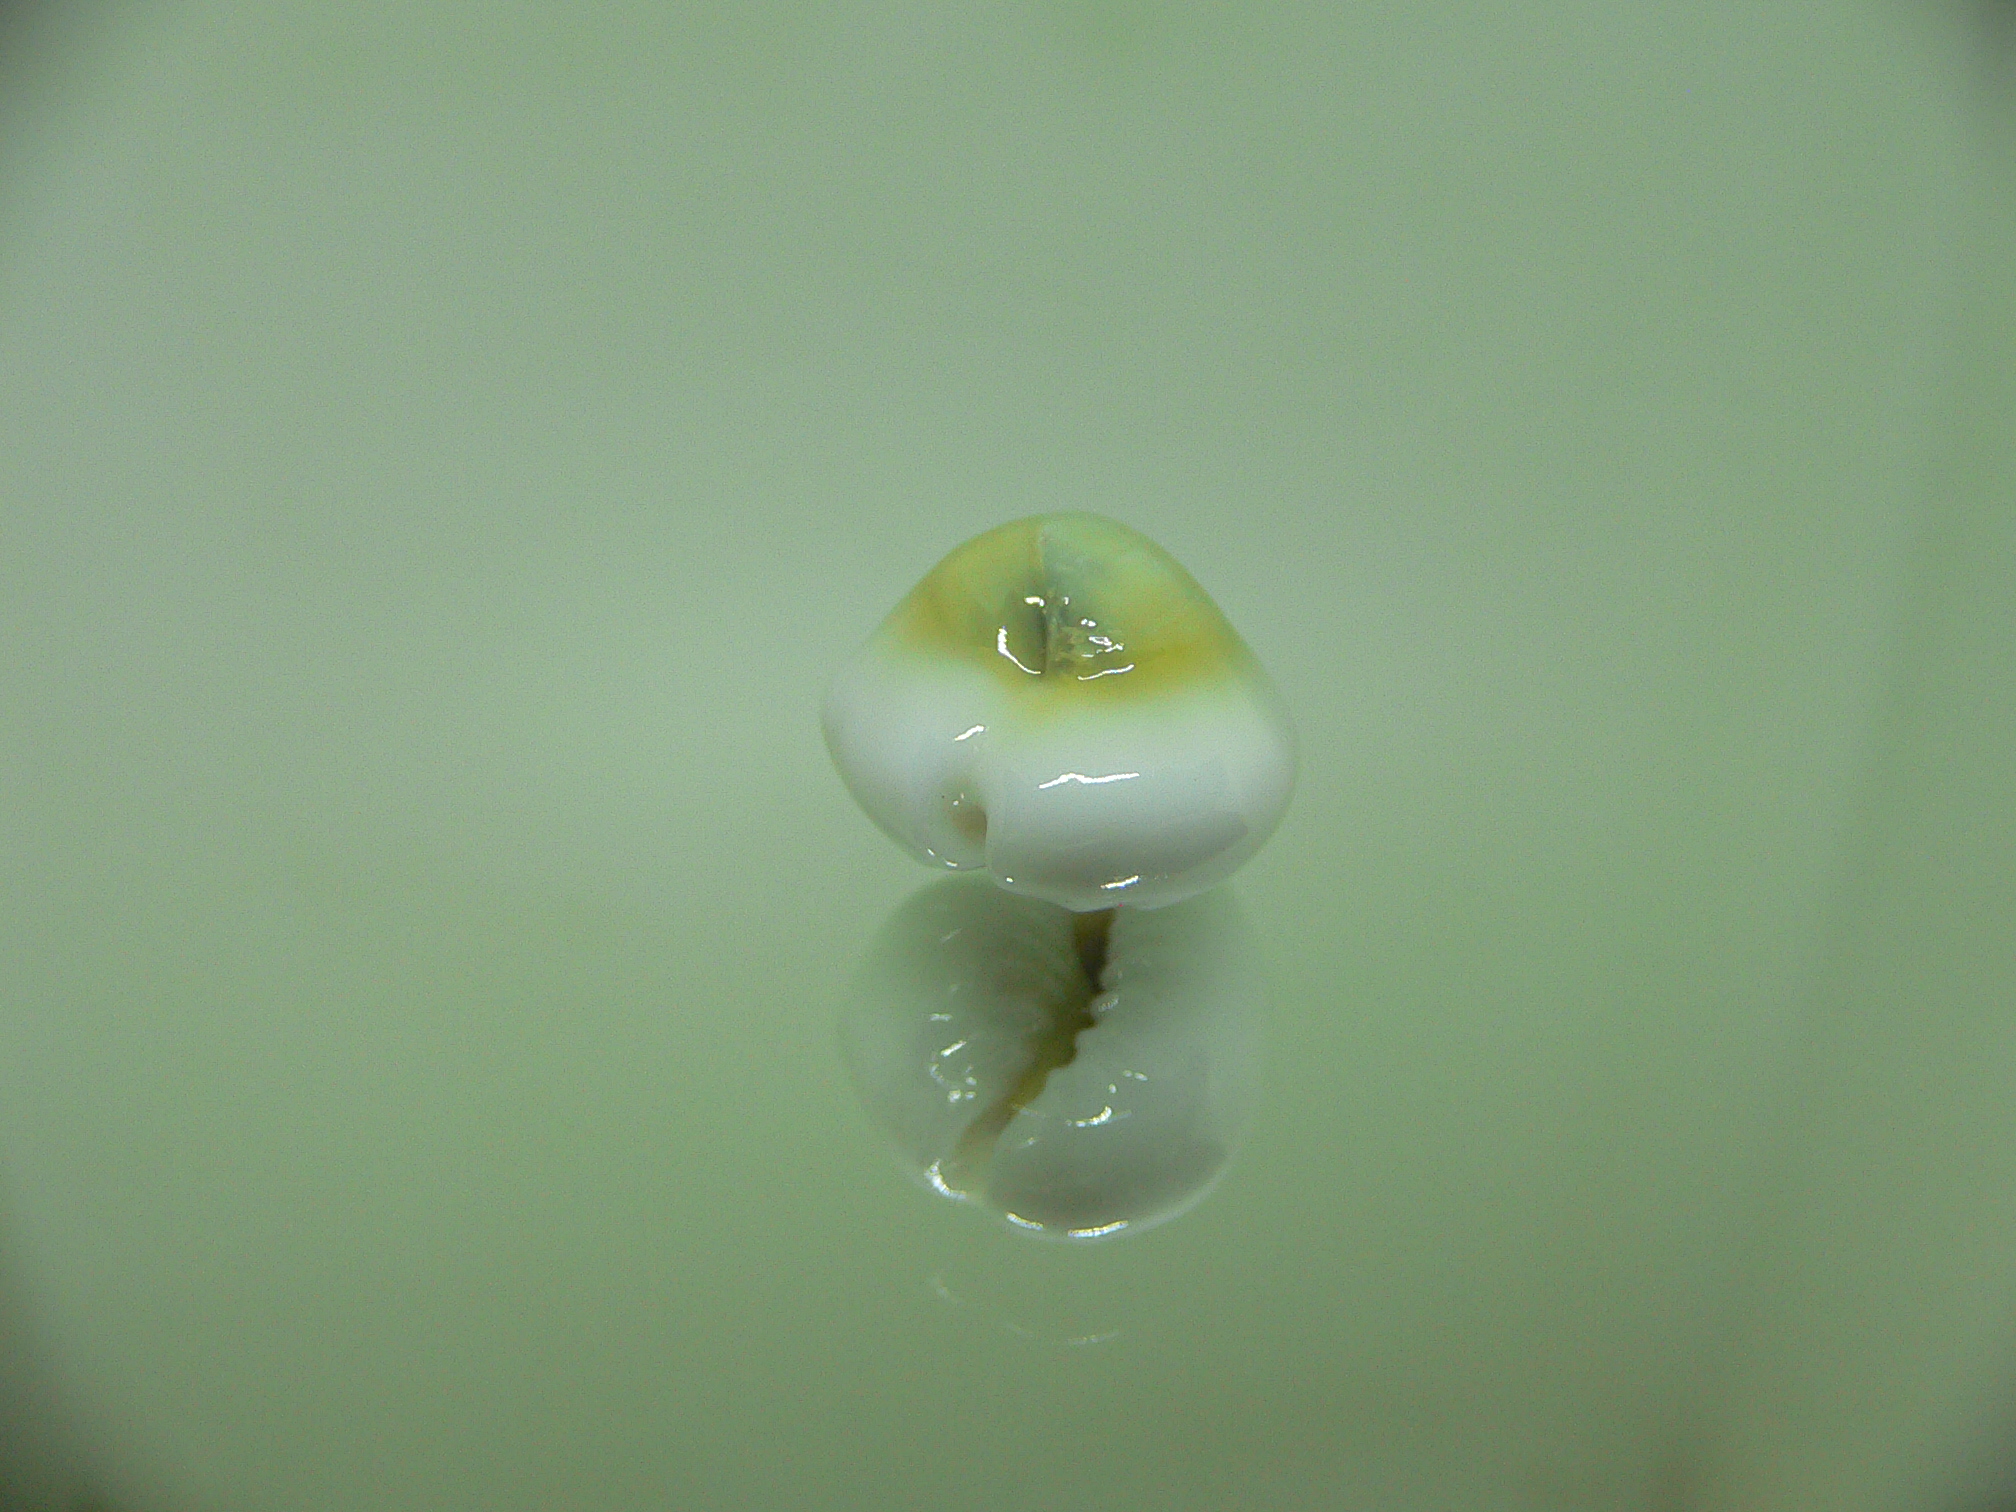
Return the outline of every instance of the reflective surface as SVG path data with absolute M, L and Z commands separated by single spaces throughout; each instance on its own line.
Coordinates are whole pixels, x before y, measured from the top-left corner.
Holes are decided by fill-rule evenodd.
M 1953 430 L 1953 249 L 1978 189 L 1961 18 L 1924 7 L 1566 6 L 1439 13 L 1171 5 L 549 8 L 206 5 L 44 20 L 0 110 L 0 1211 L 24 1324 L 102 1492 L 122 1508 L 976 1507 L 1668 1508 L 1699 1492 L 1718 1400 L 1857 1444 L 1812 1382 L 1873 1379 L 1880 1351 L 1805 1369 L 1831 1297 L 1901 1308 L 1879 1279 L 1817 1288 L 1795 1261 L 1880 1226 L 1840 1202 L 1776 1232 L 1765 1332 L 1720 1327 L 1842 920 L 1899 630 L 1919 590 L 1906 557 Z M 921 880 L 834 781 L 814 716 L 834 669 L 926 563 L 999 520 L 1063 508 L 1123 517 L 1192 566 L 1277 679 L 1303 737 L 1295 808 L 1239 879 L 1274 980 L 1268 1080 L 1241 1157 L 1183 1221 L 1108 1245 L 1031 1244 L 898 1179 L 835 1049 L 832 1022 L 876 929 Z M 1954 1437 L 1987 1400 L 1994 1328 L 1971 1313 L 1926 1356 Z M 1799 1457 L 1760 1441 L 1718 1463 L 1720 1506 L 1797 1505 Z M 1816 1192 L 1853 1188 L 1816 1136 L 1795 1168 Z M 1881 1130 L 1818 1094 L 1799 1130 Z
M 1025 1234 L 1084 1241 L 1133 1235 L 1191 1209 L 1222 1175 L 1252 1116 L 1258 1081 L 1265 988 L 1262 970 L 1228 886 L 1162 909 L 1074 913 L 975 877 L 940 881 L 914 893 L 879 931 L 842 1020 L 843 1049 L 867 1109 L 923 1184 L 944 1198 L 976 1201 Z

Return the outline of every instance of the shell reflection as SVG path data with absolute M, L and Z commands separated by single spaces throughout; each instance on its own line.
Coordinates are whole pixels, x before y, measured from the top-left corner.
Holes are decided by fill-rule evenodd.
M 1007 893 L 980 877 L 961 877 L 921 888 L 886 921 L 856 982 L 841 1025 L 846 1059 L 869 1112 L 919 1179 L 943 1196 L 982 1204 L 1018 1230 L 1083 1241 L 1138 1230 L 1182 1213 L 1203 1197 L 1231 1158 L 1257 1092 L 1262 986 L 1238 907 L 1226 887 L 1162 909 L 1077 913 L 1043 900 Z

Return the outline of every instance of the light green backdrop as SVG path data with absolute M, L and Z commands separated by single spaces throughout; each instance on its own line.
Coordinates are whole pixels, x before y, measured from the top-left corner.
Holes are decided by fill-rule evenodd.
M 1853 884 L 1915 593 L 1910 542 L 1939 504 L 1957 397 L 1996 357 L 1955 358 L 1971 208 L 1992 193 L 1965 110 L 1978 41 L 1961 12 L 1896 4 L 1291 6 L 1058 4 L 224 5 L 80 14 L 16 28 L 0 115 L 0 1201 L 15 1316 L 91 1480 L 124 1509 L 1016 1508 L 1548 1509 L 1800 1505 L 1797 1457 L 1770 1442 L 1827 1315 L 1765 1327 L 1853 1214 L 1757 1225 L 1828 1120 L 1860 1126 L 1808 1047 Z M 1239 886 L 1275 968 L 1269 1093 L 1242 1161 L 1202 1209 L 1138 1240 L 1061 1251 L 998 1233 L 908 1186 L 851 1097 L 833 1043 L 840 988 L 876 924 L 924 879 L 852 807 L 821 750 L 814 710 L 829 670 L 944 549 L 1006 517 L 1092 507 L 1142 528 L 1193 568 L 1276 675 L 1305 742 L 1296 807 Z M 1973 1393 L 1937 1429 L 1973 1422 L 1998 1335 L 1983 1325 L 1957 1378 Z M 1819 1405 L 1801 1443 L 1855 1420 Z

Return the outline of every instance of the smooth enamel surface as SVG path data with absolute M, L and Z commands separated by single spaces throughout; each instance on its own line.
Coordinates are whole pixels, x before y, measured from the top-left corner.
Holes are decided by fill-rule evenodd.
M 1262 984 L 1237 907 L 1225 888 L 1162 910 L 1082 916 L 1040 900 L 1010 895 L 976 877 L 932 883 L 911 897 L 884 926 L 856 983 L 841 1029 L 846 1056 L 865 1104 L 918 1179 L 944 1196 L 979 1202 L 1019 1230 L 1054 1237 L 1091 1240 L 1146 1228 L 1185 1211 L 1205 1194 L 1229 1161 L 1251 1110 L 1257 1075 Z
M 1235 871 L 1271 835 L 1288 803 L 1296 769 L 1292 726 L 1273 684 L 1208 595 L 1173 558 L 1135 530 L 1094 515 L 1064 514 L 1016 520 L 952 551 L 899 605 L 832 683 L 822 718 L 830 751 L 850 790 L 880 826 L 921 861 L 953 869 L 986 868 L 1002 887 L 1078 910 L 1164 906 L 1208 889 Z

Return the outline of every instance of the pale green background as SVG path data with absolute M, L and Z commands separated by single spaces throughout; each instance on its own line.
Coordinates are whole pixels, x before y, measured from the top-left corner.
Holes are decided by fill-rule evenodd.
M 1830 1351 L 1872 1295 L 1916 1319 L 1932 1295 L 1880 1251 L 1866 1293 L 1801 1269 L 1883 1226 L 1852 1207 L 1895 1149 L 1829 1166 L 1871 1077 L 1904 1065 L 1896 1107 L 1950 1106 L 1892 1039 L 1827 1046 L 1883 827 L 1886 749 L 1911 746 L 1913 669 L 1948 657 L 1913 605 L 2008 542 L 1938 537 L 1942 509 L 1998 488 L 1997 418 L 1966 418 L 2000 373 L 1996 181 L 1969 108 L 1980 48 L 1971 12 L 1898 3 L 358 5 L 81 8 L 10 31 L 0 126 L 0 1194 L 18 1391 L 120 1508 L 1002 1508 L 1567 1509 L 1878 1505 L 1973 1455 L 2016 1367 L 2009 1258 L 2000 1061 L 1954 1042 L 1984 1087 L 1920 1153 L 1963 1188 L 1934 1217 L 1998 1214 L 1954 1328 L 1925 1344 L 1927 1376 L 1959 1393 L 1901 1449 L 1866 1427 L 1897 1362 Z M 1305 742 L 1296 806 L 1239 884 L 1275 966 L 1270 1091 L 1242 1161 L 1194 1215 L 1136 1240 L 1064 1251 L 996 1232 L 906 1184 L 841 1076 L 831 1019 L 876 923 L 924 878 L 849 803 L 818 742 L 816 699 L 838 657 L 950 545 L 1006 518 L 1052 507 L 1107 511 L 1189 563 L 1277 676 Z M 1999 883 L 1991 853 L 1979 879 L 1927 862 L 1935 920 Z M 2005 594 L 1954 709 L 1994 702 Z M 1965 809 L 1998 830 L 1996 744 Z

